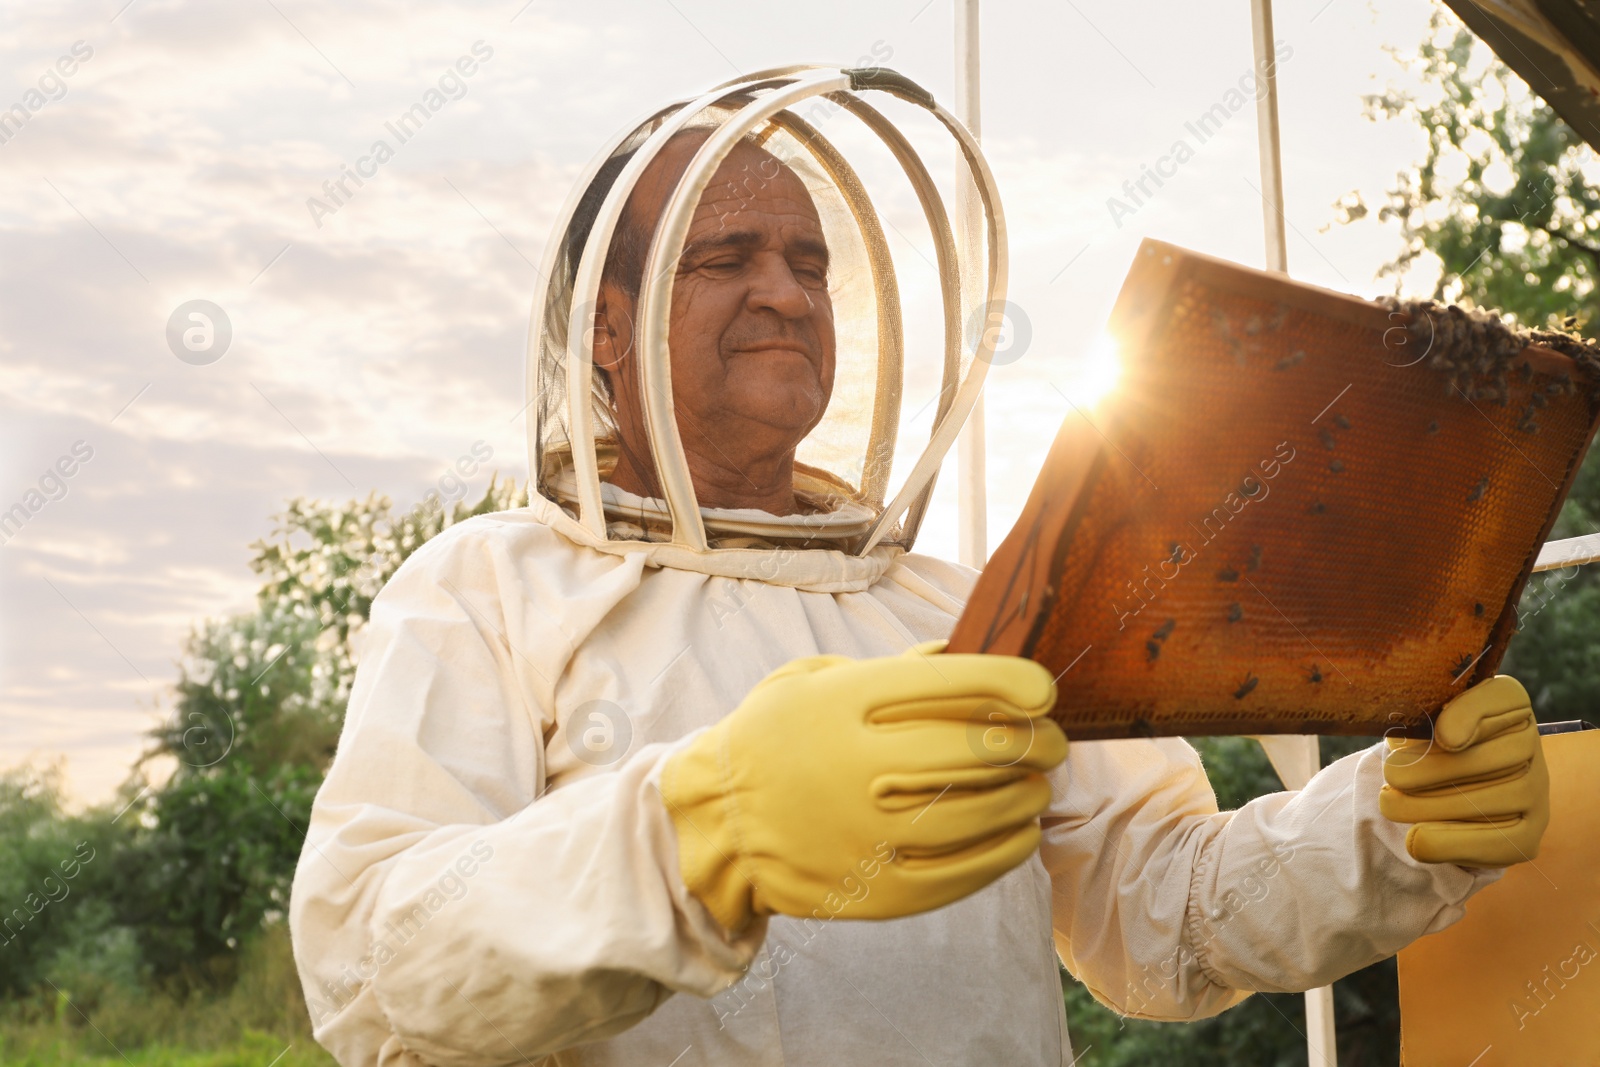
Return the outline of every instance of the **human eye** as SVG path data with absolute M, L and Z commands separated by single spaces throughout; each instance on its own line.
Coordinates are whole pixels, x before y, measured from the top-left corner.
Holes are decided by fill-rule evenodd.
M 802 284 L 814 287 L 825 287 L 827 283 L 827 267 L 822 263 L 806 261 L 792 265 L 791 270 L 794 275 Z
M 699 272 L 720 278 L 731 278 L 739 272 L 743 265 L 742 258 L 735 255 L 724 255 L 712 257 L 703 261 L 696 268 Z

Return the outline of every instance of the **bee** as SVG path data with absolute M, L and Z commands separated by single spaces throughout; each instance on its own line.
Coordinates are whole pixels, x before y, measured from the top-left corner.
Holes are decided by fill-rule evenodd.
M 1212 313 L 1213 324 L 1217 335 L 1226 342 L 1236 355 L 1239 353 L 1239 345 L 1228 316 L 1222 310 L 1213 308 Z
M 1307 679 L 1309 684 L 1320 684 L 1324 679 L 1317 664 L 1313 664 L 1310 668 Z
M 1334 423 L 1342 430 L 1350 430 L 1352 425 L 1349 419 L 1344 414 L 1340 413 L 1335 415 Z
M 1431 435 L 1436 434 L 1440 432 L 1440 425 L 1438 420 L 1432 420 L 1427 428 L 1426 432 Z
M 1280 371 L 1286 370 L 1302 362 L 1306 357 L 1306 353 L 1302 350 L 1294 350 L 1288 355 L 1277 361 L 1274 365 L 1274 369 Z
M 1153 662 L 1159 658 L 1161 650 L 1161 645 L 1156 641 L 1152 640 L 1146 642 L 1145 646 L 1147 653 L 1147 662 Z
M 1562 323 L 1563 328 L 1570 330 L 1574 330 L 1578 324 L 1578 318 L 1574 315 L 1569 315 L 1563 318 Z
M 1345 468 L 1343 463 L 1339 459 L 1335 459 L 1330 462 L 1329 467 L 1330 472 L 1337 474 L 1342 473 Z
M 1468 654 L 1463 654 L 1455 663 L 1449 672 L 1452 679 L 1458 678 L 1474 663 L 1474 657 Z
M 1308 510 L 1313 514 L 1323 514 L 1326 510 L 1326 505 L 1320 501 L 1315 501 L 1310 505 Z
M 1239 572 L 1231 566 L 1225 566 L 1218 571 L 1216 576 L 1219 581 L 1228 582 L 1237 582 L 1239 578 Z
M 1531 363 L 1524 361 L 1518 367 L 1518 374 L 1522 381 L 1526 383 L 1532 380 L 1534 372 Z
M 1246 678 L 1235 691 L 1233 695 L 1236 700 L 1241 700 L 1256 688 L 1260 680 L 1251 673 L 1247 673 Z
M 1262 558 L 1262 548 L 1258 545 L 1252 545 L 1250 557 L 1246 565 L 1246 571 L 1253 572 L 1259 570 Z
M 1326 427 L 1319 428 L 1319 439 L 1325 448 L 1331 450 L 1335 449 L 1337 445 L 1337 441 L 1332 431 Z
M 1172 542 L 1169 546 L 1169 556 L 1167 561 L 1176 564 L 1181 564 L 1183 561 L 1183 546 L 1177 542 Z
M 1509 406 L 1510 388 L 1506 374 L 1503 368 L 1496 372 L 1495 379 L 1494 393 L 1497 397 L 1497 405 L 1503 408 Z
M 1485 475 L 1469 492 L 1467 496 L 1467 501 L 1476 501 L 1482 498 L 1489 484 L 1489 478 Z
M 1175 619 L 1168 618 L 1153 634 L 1153 638 L 1158 641 L 1164 641 L 1173 631 L 1175 627 Z
M 1228 622 L 1235 623 L 1242 620 L 1243 615 L 1242 610 L 1242 605 L 1238 602 L 1234 602 L 1229 607 L 1227 613 Z
M 1246 322 L 1244 328 L 1245 335 L 1254 336 L 1260 334 L 1263 327 L 1263 321 L 1259 315 L 1252 315 Z
M 1485 606 L 1480 602 L 1475 602 L 1473 608 L 1474 617 L 1482 617 L 1485 612 Z

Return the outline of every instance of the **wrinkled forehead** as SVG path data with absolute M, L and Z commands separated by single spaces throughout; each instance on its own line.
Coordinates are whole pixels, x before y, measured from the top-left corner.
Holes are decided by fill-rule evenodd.
M 702 196 L 691 223 L 691 236 L 709 227 L 721 228 L 740 215 L 764 214 L 820 235 L 822 226 L 817 207 L 802 178 L 776 155 L 749 141 L 738 143 L 722 161 Z M 628 200 L 627 214 L 632 224 L 652 231 L 693 156 L 710 133 L 694 129 L 671 140 L 644 171 Z

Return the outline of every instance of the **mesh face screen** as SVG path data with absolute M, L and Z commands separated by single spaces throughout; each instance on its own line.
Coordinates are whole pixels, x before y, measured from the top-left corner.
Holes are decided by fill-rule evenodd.
M 1484 388 L 1509 389 L 1507 399 L 1463 396 L 1389 310 L 1147 241 L 1119 298 L 1112 329 L 1123 343 L 1124 383 L 1094 431 L 1064 427 L 1019 524 L 983 575 L 950 648 L 1028 654 L 1060 675 L 1057 719 L 1073 738 L 1287 732 L 1365 734 L 1426 731 L 1428 717 L 1475 681 L 1493 674 L 1515 627 L 1515 602 L 1595 425 L 1596 407 L 1571 358 L 1532 348 L 1482 376 Z

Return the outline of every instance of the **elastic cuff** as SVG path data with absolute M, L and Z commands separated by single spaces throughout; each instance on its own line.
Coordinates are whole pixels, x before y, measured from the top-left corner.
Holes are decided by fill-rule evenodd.
M 1198 852 L 1192 869 L 1182 931 L 1179 938 L 1179 954 L 1180 974 L 1184 963 L 1183 954 L 1187 951 L 1201 977 L 1220 989 L 1234 988 L 1212 967 L 1209 957 L 1210 943 L 1215 934 L 1208 929 L 1210 923 L 1220 921 L 1219 917 L 1210 916 L 1205 913 L 1202 901 L 1216 895 L 1212 869 L 1216 860 L 1215 854 L 1222 847 L 1221 836 L 1227 830 L 1227 826 L 1204 842 Z
M 665 764 L 660 779 L 661 793 L 676 832 L 680 874 L 688 890 L 729 933 L 737 937 L 753 919 L 754 884 L 740 871 L 738 842 L 734 827 L 732 800 L 725 785 L 723 732 L 712 728 Z

